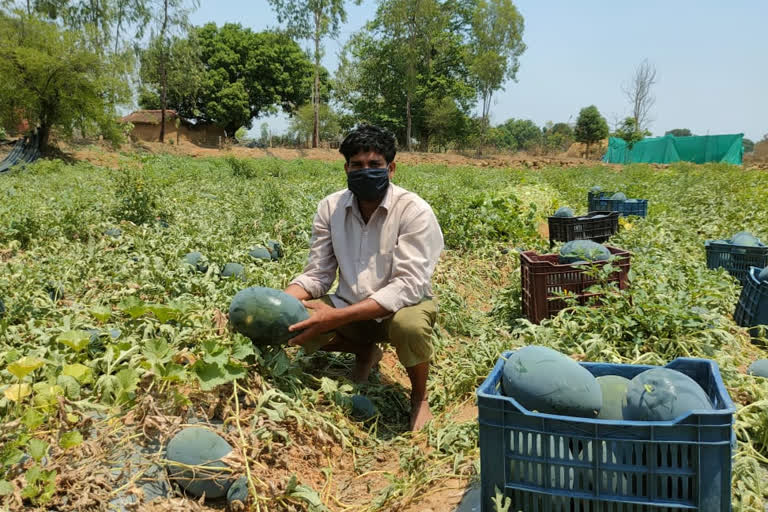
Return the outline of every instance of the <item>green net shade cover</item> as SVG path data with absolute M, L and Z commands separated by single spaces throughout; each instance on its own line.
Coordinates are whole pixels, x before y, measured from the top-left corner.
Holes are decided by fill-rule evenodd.
M 638 142 L 630 149 L 623 139 L 613 137 L 609 139 L 608 149 L 603 159 L 605 163 L 670 163 L 680 161 L 686 161 L 694 163 L 719 162 L 738 165 L 742 165 L 743 147 L 743 134 L 717 135 L 677 137 L 671 135 L 653 138 L 648 138 Z

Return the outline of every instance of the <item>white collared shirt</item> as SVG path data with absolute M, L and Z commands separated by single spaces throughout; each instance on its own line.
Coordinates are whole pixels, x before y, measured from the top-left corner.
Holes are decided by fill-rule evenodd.
M 419 196 L 391 183 L 385 196 L 366 224 L 363 219 L 354 195 L 347 189 L 329 195 L 320 202 L 314 219 L 308 262 L 302 274 L 291 282 L 302 287 L 315 299 L 329 292 L 339 270 L 339 283 L 335 296 L 331 297 L 337 307 L 356 303 L 368 298 L 373 299 L 385 309 L 393 313 L 404 307 L 416 304 L 425 298 L 432 296 L 431 278 L 444 245 L 442 233 L 431 207 Z

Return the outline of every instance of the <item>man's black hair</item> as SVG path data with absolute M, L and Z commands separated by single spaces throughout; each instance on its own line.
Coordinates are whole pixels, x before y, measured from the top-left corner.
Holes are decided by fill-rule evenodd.
M 373 151 L 382 155 L 388 164 L 394 160 L 396 153 L 396 140 L 393 134 L 389 130 L 373 125 L 364 123 L 359 125 L 346 136 L 340 147 L 339 152 L 344 155 L 346 162 L 349 163 L 350 158 L 361 152 Z

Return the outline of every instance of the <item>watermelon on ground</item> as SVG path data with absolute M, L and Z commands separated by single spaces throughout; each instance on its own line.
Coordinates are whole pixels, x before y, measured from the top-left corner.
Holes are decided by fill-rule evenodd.
M 272 256 L 269 250 L 263 247 L 255 247 L 249 252 L 249 256 L 255 259 L 268 260 L 273 260 Z
M 758 359 L 749 366 L 748 370 L 748 374 L 760 377 L 768 378 L 768 359 Z
M 248 480 L 246 476 L 240 476 L 230 487 L 227 493 L 226 499 L 230 507 L 232 507 L 234 503 L 239 502 L 244 505 L 248 497 L 249 493 Z
M 713 409 L 711 402 L 703 389 L 692 378 L 681 372 L 666 368 L 654 368 L 640 373 L 631 380 L 627 390 L 627 403 L 624 409 L 624 419 L 634 421 L 667 421 L 675 419 L 693 410 L 709 410 Z
M 170 462 L 167 467 L 170 479 L 175 481 L 188 493 L 198 497 L 205 493 L 206 498 L 218 498 L 226 495 L 233 479 L 231 473 L 220 469 L 228 467 L 222 458 L 232 452 L 232 448 L 227 441 L 211 430 L 200 427 L 190 427 L 182 430 L 171 439 L 167 447 L 166 459 Z M 202 466 L 193 469 L 184 466 Z
M 282 258 L 284 254 L 282 246 L 279 242 L 272 240 L 268 240 L 267 246 L 272 257 L 272 259 L 276 260 Z
M 592 374 L 572 359 L 550 348 L 541 346 L 527 346 L 512 353 L 504 365 L 502 377 L 502 389 L 505 395 L 512 397 L 527 409 L 542 413 L 595 418 L 602 407 L 602 394 L 600 386 Z
M 207 272 L 208 266 L 203 255 L 199 252 L 195 251 L 186 254 L 183 259 L 184 263 L 191 266 L 197 271 L 203 273 Z
M 364 421 L 376 416 L 376 409 L 372 401 L 365 396 L 357 394 L 351 397 L 351 413 L 353 418 L 359 421 Z
M 245 282 L 245 270 L 243 266 L 238 263 L 234 263 L 230 262 L 225 264 L 222 270 L 220 275 L 225 278 L 234 277 L 239 278 Z
M 249 338 L 255 343 L 261 345 L 281 345 L 298 334 L 298 332 L 289 332 L 288 327 L 309 318 L 309 314 L 303 304 L 294 297 L 280 290 L 263 287 L 249 287 L 237 293 L 230 304 L 229 313 L 229 321 L 235 331 L 239 332 Z

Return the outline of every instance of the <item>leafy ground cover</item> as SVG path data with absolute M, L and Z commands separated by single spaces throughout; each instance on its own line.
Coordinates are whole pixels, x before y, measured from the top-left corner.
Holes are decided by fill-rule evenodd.
M 764 339 L 752 339 L 731 320 L 740 287 L 724 270 L 706 270 L 703 240 L 724 238 L 745 229 L 768 241 L 768 200 L 764 193 L 765 172 L 721 165 L 607 168 L 483 169 L 434 165 L 400 166 L 395 180 L 431 202 L 443 229 L 447 246 L 434 280 L 441 310 L 434 336 L 436 356 L 430 380 L 431 403 L 437 418 L 420 434 L 407 433 L 407 378 L 390 350 L 367 386 L 354 386 L 346 379 L 352 361 L 344 355 L 305 355 L 298 348 L 260 350 L 227 329 L 225 313 L 236 291 L 253 285 L 283 288 L 305 263 L 314 207 L 323 196 L 344 186 L 341 166 L 310 160 L 196 158 L 126 154 L 115 155 L 118 170 L 81 163 L 42 162 L 0 178 L 0 296 L 6 307 L 0 323 L 0 503 L 10 509 L 103 510 L 111 503 L 152 498 L 147 482 L 162 480 L 154 464 L 162 464 L 165 442 L 185 424 L 214 424 L 234 447 L 233 472 L 249 477 L 252 510 L 451 510 L 479 472 L 474 392 L 503 350 L 534 343 L 549 346 L 580 360 L 663 364 L 681 355 L 714 358 L 739 409 L 736 418 L 737 450 L 733 463 L 733 510 L 759 511 L 768 492 L 768 380 L 746 376 L 745 367 L 756 358 L 768 356 Z M 541 226 L 547 215 L 564 205 L 586 212 L 586 191 L 593 185 L 651 200 L 647 219 L 622 220 L 622 230 L 609 243 L 632 251 L 631 289 L 625 293 L 609 292 L 600 308 L 575 306 L 537 327 L 520 318 L 519 249 L 549 250 Z M 175 496 L 151 505 L 149 510 L 210 510 L 226 505 Z M 359 392 L 371 398 L 379 413 L 372 421 L 358 422 L 350 416 L 350 397 Z M 273 239 L 282 243 L 286 255 L 278 262 L 251 259 L 248 251 Z M 207 273 L 196 272 L 180 260 L 189 251 L 200 251 L 208 261 Z M 218 277 L 227 261 L 245 265 L 245 281 Z

